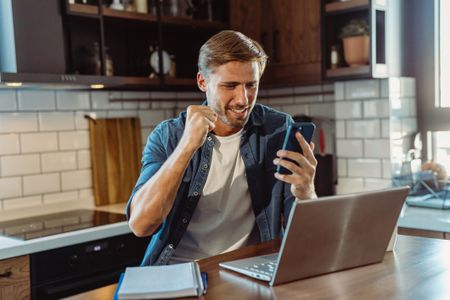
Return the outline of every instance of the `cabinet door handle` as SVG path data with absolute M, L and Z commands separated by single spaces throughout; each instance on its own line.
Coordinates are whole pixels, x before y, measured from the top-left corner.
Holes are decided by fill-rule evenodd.
M 273 52 L 274 60 L 275 62 L 279 62 L 278 49 L 279 32 L 278 30 L 274 30 L 273 33 Z
M 2 273 L 0 273 L 0 278 L 6 278 L 11 277 L 12 273 L 12 272 L 8 270 L 9 271 L 6 271 Z

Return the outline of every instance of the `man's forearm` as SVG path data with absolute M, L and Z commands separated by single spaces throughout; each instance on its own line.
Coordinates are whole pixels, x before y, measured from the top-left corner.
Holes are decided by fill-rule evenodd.
M 168 215 L 173 205 L 175 197 L 180 185 L 184 173 L 196 149 L 189 148 L 186 143 L 180 142 L 180 143 L 159 170 L 133 197 L 130 207 L 130 216 L 129 225 L 133 232 L 138 236 L 146 236 L 151 235 Z

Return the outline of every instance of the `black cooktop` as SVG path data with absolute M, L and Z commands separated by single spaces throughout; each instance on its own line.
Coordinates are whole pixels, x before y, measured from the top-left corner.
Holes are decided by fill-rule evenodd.
M 84 209 L 79 210 L 74 210 L 58 213 L 37 216 L 2 222 L 0 222 L 0 235 L 16 238 L 23 240 L 28 240 L 76 230 L 126 221 L 126 218 L 124 214 L 112 213 L 108 212 Z

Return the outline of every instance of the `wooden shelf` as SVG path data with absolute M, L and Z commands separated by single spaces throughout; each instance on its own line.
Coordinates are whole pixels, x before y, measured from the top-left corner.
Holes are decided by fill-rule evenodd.
M 94 5 L 80 4 L 70 4 L 68 7 L 68 13 L 78 15 L 88 15 L 94 17 L 100 16 L 99 15 L 99 10 L 98 6 Z
M 325 8 L 325 12 L 328 13 L 334 12 L 333 13 L 349 10 L 361 9 L 370 7 L 369 6 L 369 0 L 351 0 L 347 1 L 337 1 L 330 3 L 326 4 Z
M 163 24 L 171 25 L 186 26 L 197 27 L 201 28 L 214 29 L 224 29 L 228 27 L 225 23 L 217 21 L 200 20 L 196 20 L 189 18 L 182 17 L 166 16 L 162 16 L 161 20 Z
M 157 19 L 155 15 L 142 13 L 125 11 L 121 10 L 117 10 L 105 7 L 103 10 L 103 15 L 107 17 L 117 18 L 131 20 L 143 21 L 147 22 L 151 22 L 153 23 L 157 21 Z
M 364 65 L 362 66 L 345 67 L 341 68 L 333 69 L 328 69 L 326 70 L 326 74 L 328 78 L 335 77 L 357 76 L 364 75 L 369 75 L 370 73 L 370 66 L 368 65 Z

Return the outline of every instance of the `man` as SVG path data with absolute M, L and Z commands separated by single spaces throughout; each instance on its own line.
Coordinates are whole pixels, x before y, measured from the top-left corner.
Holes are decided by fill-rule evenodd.
M 317 163 L 313 154 L 313 145 L 309 145 L 300 134 L 296 135 L 304 154 L 280 150 L 287 126 L 293 121 L 290 116 L 256 103 L 259 82 L 265 68 L 267 56 L 259 44 L 241 33 L 228 30 L 214 35 L 201 47 L 198 62 L 197 84 L 200 90 L 206 93 L 206 102 L 202 105 L 191 105 L 176 118 L 161 122 L 150 135 L 143 154 L 141 173 L 127 207 L 127 215 L 131 229 L 138 236 L 153 236 L 143 260 L 142 265 L 157 265 L 197 259 L 236 249 L 252 243 L 269 240 L 281 235 L 284 222 L 287 218 L 294 199 L 308 199 L 316 197 L 313 182 Z M 293 174 L 282 175 L 275 172 L 277 164 L 289 169 Z M 288 158 L 298 163 L 294 163 L 281 158 Z

